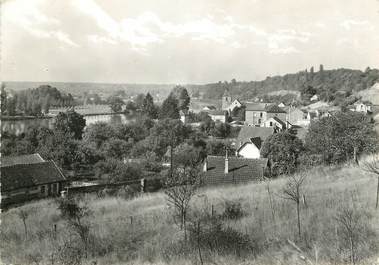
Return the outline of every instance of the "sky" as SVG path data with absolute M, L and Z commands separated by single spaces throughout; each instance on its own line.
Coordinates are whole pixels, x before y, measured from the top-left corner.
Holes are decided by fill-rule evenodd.
M 109 83 L 174 83 L 179 84 L 194 83 L 198 84 L 235 79 L 243 81 L 260 80 L 273 75 L 297 72 L 314 66 L 316 71 L 321 63 L 325 69 L 350 68 L 364 70 L 367 66 L 379 69 L 379 0 L 192 0 L 9 0 L 1 4 L 1 79 L 8 81 L 104 82 Z

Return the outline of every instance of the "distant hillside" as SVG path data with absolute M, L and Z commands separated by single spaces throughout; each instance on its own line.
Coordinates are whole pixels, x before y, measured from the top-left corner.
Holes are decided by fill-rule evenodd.
M 159 94 L 159 96 L 166 96 L 176 84 L 122 84 L 100 83 L 88 83 L 66 82 L 24 82 L 4 81 L 7 90 L 12 90 L 17 91 L 24 90 L 30 88 L 36 88 L 42 85 L 49 85 L 57 88 L 61 91 L 75 95 L 79 95 L 85 92 L 100 93 L 111 94 L 116 91 L 123 90 L 128 94 L 132 95 L 140 93 L 145 93 L 149 92 L 154 95 Z
M 240 82 L 235 80 L 208 84 L 204 85 L 192 86 L 192 89 L 197 89 L 203 93 L 203 98 L 221 98 L 225 90 L 228 89 L 232 96 L 237 98 L 250 99 L 277 91 L 281 91 L 281 95 L 285 91 L 292 93 L 294 91 L 302 91 L 306 87 L 310 86 L 314 88 L 319 95 L 327 101 L 331 101 L 340 93 L 351 94 L 365 89 L 370 87 L 377 82 L 379 82 L 379 70 L 368 68 L 364 71 L 348 69 L 324 70 L 321 65 L 319 71 L 315 72 L 312 66 L 309 70 L 301 71 L 297 73 L 280 76 L 268 77 L 264 80 L 260 81 Z

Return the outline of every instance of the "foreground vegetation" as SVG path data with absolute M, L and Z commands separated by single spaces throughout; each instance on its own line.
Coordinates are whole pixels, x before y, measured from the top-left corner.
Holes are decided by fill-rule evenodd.
M 308 171 L 300 188 L 300 201 L 299 206 L 301 227 L 300 236 L 297 224 L 296 203 L 285 196 L 292 178 L 285 177 L 265 182 L 236 186 L 224 186 L 204 188 L 199 189 L 191 200 L 188 215 L 188 228 L 185 236 L 173 213 L 174 208 L 168 207 L 166 195 L 162 192 L 153 194 L 144 194 L 130 199 L 130 191 L 121 191 L 113 195 L 87 195 L 80 199 L 77 215 L 78 219 L 70 219 L 62 207 L 62 203 L 54 200 L 46 200 L 34 203 L 2 213 L 1 238 L 1 260 L 5 263 L 28 264 L 307 264 L 373 264 L 378 257 L 379 245 L 379 213 L 375 209 L 375 177 L 354 165 L 345 165 L 341 167 L 321 167 Z

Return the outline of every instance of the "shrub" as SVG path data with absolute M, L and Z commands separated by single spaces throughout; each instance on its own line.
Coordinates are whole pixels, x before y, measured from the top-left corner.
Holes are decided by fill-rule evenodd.
M 231 219 L 234 220 L 239 219 L 245 215 L 245 214 L 244 210 L 243 210 L 240 202 L 226 201 L 225 204 L 225 208 L 224 212 L 222 216 L 227 219 Z

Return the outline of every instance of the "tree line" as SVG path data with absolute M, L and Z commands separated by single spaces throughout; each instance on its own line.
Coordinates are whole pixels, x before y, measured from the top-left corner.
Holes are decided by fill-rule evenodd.
M 65 94 L 61 92 L 56 88 L 49 85 L 43 85 L 38 87 L 34 89 L 29 89 L 15 92 L 10 95 L 8 91 L 6 91 L 4 84 L 1 88 L 1 111 L 2 115 L 7 115 L 11 116 L 20 115 L 24 115 L 37 116 L 48 113 L 51 107 L 69 107 L 74 105 L 74 97 L 70 94 Z
M 281 76 L 268 77 L 264 80 L 260 81 L 251 81 L 249 82 L 233 80 L 203 85 L 196 85 L 190 86 L 191 89 L 204 92 L 203 98 L 210 99 L 220 99 L 227 88 L 234 98 L 241 98 L 252 99 L 263 96 L 270 92 L 281 90 L 291 90 L 302 91 L 303 99 L 308 100 L 310 95 L 305 92 L 311 88 L 313 94 L 318 94 L 320 99 L 329 102 L 339 101 L 343 97 L 348 97 L 353 93 L 370 87 L 379 81 L 379 70 L 367 67 L 365 71 L 346 69 L 325 70 L 322 64 L 316 72 L 313 66 L 309 69 L 293 74 L 288 74 Z M 282 101 L 289 100 L 285 96 Z

